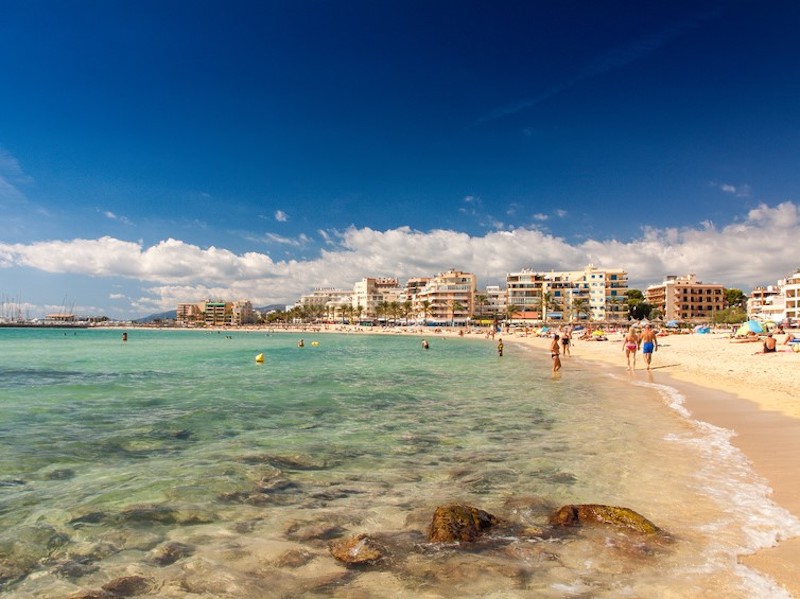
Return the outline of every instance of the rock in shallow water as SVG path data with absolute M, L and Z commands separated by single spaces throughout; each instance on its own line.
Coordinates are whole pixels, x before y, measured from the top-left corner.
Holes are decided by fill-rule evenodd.
M 118 578 L 111 581 L 102 586 L 102 589 L 114 597 L 126 597 L 144 594 L 150 591 L 153 587 L 154 581 L 144 577 L 135 575 Z
M 463 504 L 453 504 L 437 507 L 430 526 L 428 538 L 432 542 L 448 543 L 453 542 L 474 542 L 488 529 L 503 523 L 503 521 L 492 514 L 471 506 Z
M 383 558 L 384 556 L 382 548 L 372 539 L 364 533 L 332 543 L 329 548 L 331 555 L 338 560 L 346 564 L 357 565 L 373 563 Z
M 550 516 L 550 523 L 554 525 L 567 526 L 574 526 L 592 524 L 601 524 L 630 529 L 645 534 L 654 534 L 662 532 L 658 527 L 643 516 L 628 508 L 593 504 L 565 505 Z

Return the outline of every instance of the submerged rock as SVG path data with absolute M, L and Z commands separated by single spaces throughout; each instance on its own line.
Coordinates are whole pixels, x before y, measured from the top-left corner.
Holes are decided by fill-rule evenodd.
M 601 524 L 630 529 L 645 534 L 654 534 L 662 532 L 657 526 L 643 516 L 628 508 L 593 504 L 580 504 L 576 505 L 565 505 L 551 515 L 550 524 L 561 526 L 576 526 L 594 524 Z
M 360 565 L 373 563 L 383 558 L 384 554 L 382 548 L 371 538 L 367 535 L 362 533 L 333 543 L 329 547 L 331 555 L 336 559 L 346 564 L 355 565 Z
M 153 588 L 154 580 L 136 575 L 131 576 L 127 576 L 115 579 L 102 586 L 102 589 L 112 596 L 119 597 L 123 597 L 139 595 L 147 593 Z
M 149 561 L 157 565 L 162 566 L 170 565 L 182 558 L 190 556 L 194 553 L 194 547 L 180 542 L 169 542 L 154 549 L 149 556 Z
M 325 460 L 316 460 L 310 456 L 298 455 L 287 455 L 259 454 L 245 456 L 239 459 L 246 464 L 268 464 L 280 470 L 322 470 L 328 468 L 330 464 Z
M 503 523 L 501 519 L 489 513 L 474 507 L 463 504 L 453 504 L 437 507 L 430 525 L 428 539 L 432 542 L 444 543 L 459 542 L 474 542 L 488 529 Z
M 70 595 L 69 599 L 108 599 L 113 596 L 105 591 L 104 590 L 93 590 L 81 591 L 76 594 Z

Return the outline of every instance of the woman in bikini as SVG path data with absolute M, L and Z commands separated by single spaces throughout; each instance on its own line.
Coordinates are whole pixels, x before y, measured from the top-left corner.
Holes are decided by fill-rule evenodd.
M 553 361 L 553 371 L 554 373 L 559 371 L 561 367 L 560 354 L 559 337 L 560 336 L 556 334 L 551 344 L 551 357 Z
M 636 353 L 639 347 L 640 340 L 633 327 L 631 327 L 623 340 L 623 350 L 626 356 L 628 370 L 635 369 Z M 631 356 L 634 358 L 631 364 Z

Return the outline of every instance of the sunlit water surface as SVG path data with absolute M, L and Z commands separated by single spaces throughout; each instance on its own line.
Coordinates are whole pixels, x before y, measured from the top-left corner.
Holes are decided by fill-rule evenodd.
M 297 348 L 298 335 L 260 333 L 132 330 L 124 344 L 119 330 L 0 329 L 0 590 L 8 597 L 66 597 L 91 590 L 123 576 L 143 576 L 150 586 L 144 597 L 721 597 L 786 596 L 768 580 L 737 564 L 737 555 L 773 544 L 780 535 L 800 533 L 799 522 L 768 500 L 769 490 L 728 441 L 729 432 L 692 421 L 681 407 L 682 398 L 673 388 L 621 380 L 569 357 L 560 377 L 551 376 L 548 356 L 508 342 L 504 358 L 498 358 L 492 340 L 430 337 L 429 351 L 413 336 L 306 335 L 304 349 Z M 433 546 L 424 535 L 436 507 L 452 501 L 470 504 L 542 535 L 491 535 L 474 546 Z M 552 531 L 546 519 L 554 508 L 578 502 L 630 507 L 669 533 L 667 543 L 605 526 Z M 330 542 L 363 532 L 380 541 L 387 557 L 372 566 L 348 568 L 329 555 Z

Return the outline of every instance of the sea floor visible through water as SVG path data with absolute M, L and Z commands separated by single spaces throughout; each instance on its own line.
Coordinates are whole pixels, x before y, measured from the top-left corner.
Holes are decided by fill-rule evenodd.
M 130 329 L 125 343 L 119 330 L 0 329 L 0 591 L 9 598 L 78 597 L 122 577 L 142 577 L 141 597 L 663 597 L 788 597 L 774 583 L 739 564 L 736 557 L 769 545 L 787 531 L 800 531 L 797 520 L 769 500 L 769 489 L 729 441 L 730 432 L 690 419 L 675 388 L 621 380 L 596 367 L 566 357 L 563 373 L 552 376 L 548 357 L 516 344 L 507 344 L 504 358 L 497 357 L 494 342 L 480 338 L 427 337 L 431 349 L 423 350 L 419 336 L 306 334 L 304 348 L 297 348 L 298 334 Z M 435 545 L 425 539 L 435 507 L 454 502 L 469 504 L 514 524 L 471 545 Z M 562 505 L 587 503 L 629 507 L 666 532 L 655 537 L 606 526 L 557 529 L 548 524 L 548 515 Z M 385 557 L 372 565 L 347 567 L 329 554 L 331 542 L 363 532 L 381 544 Z

